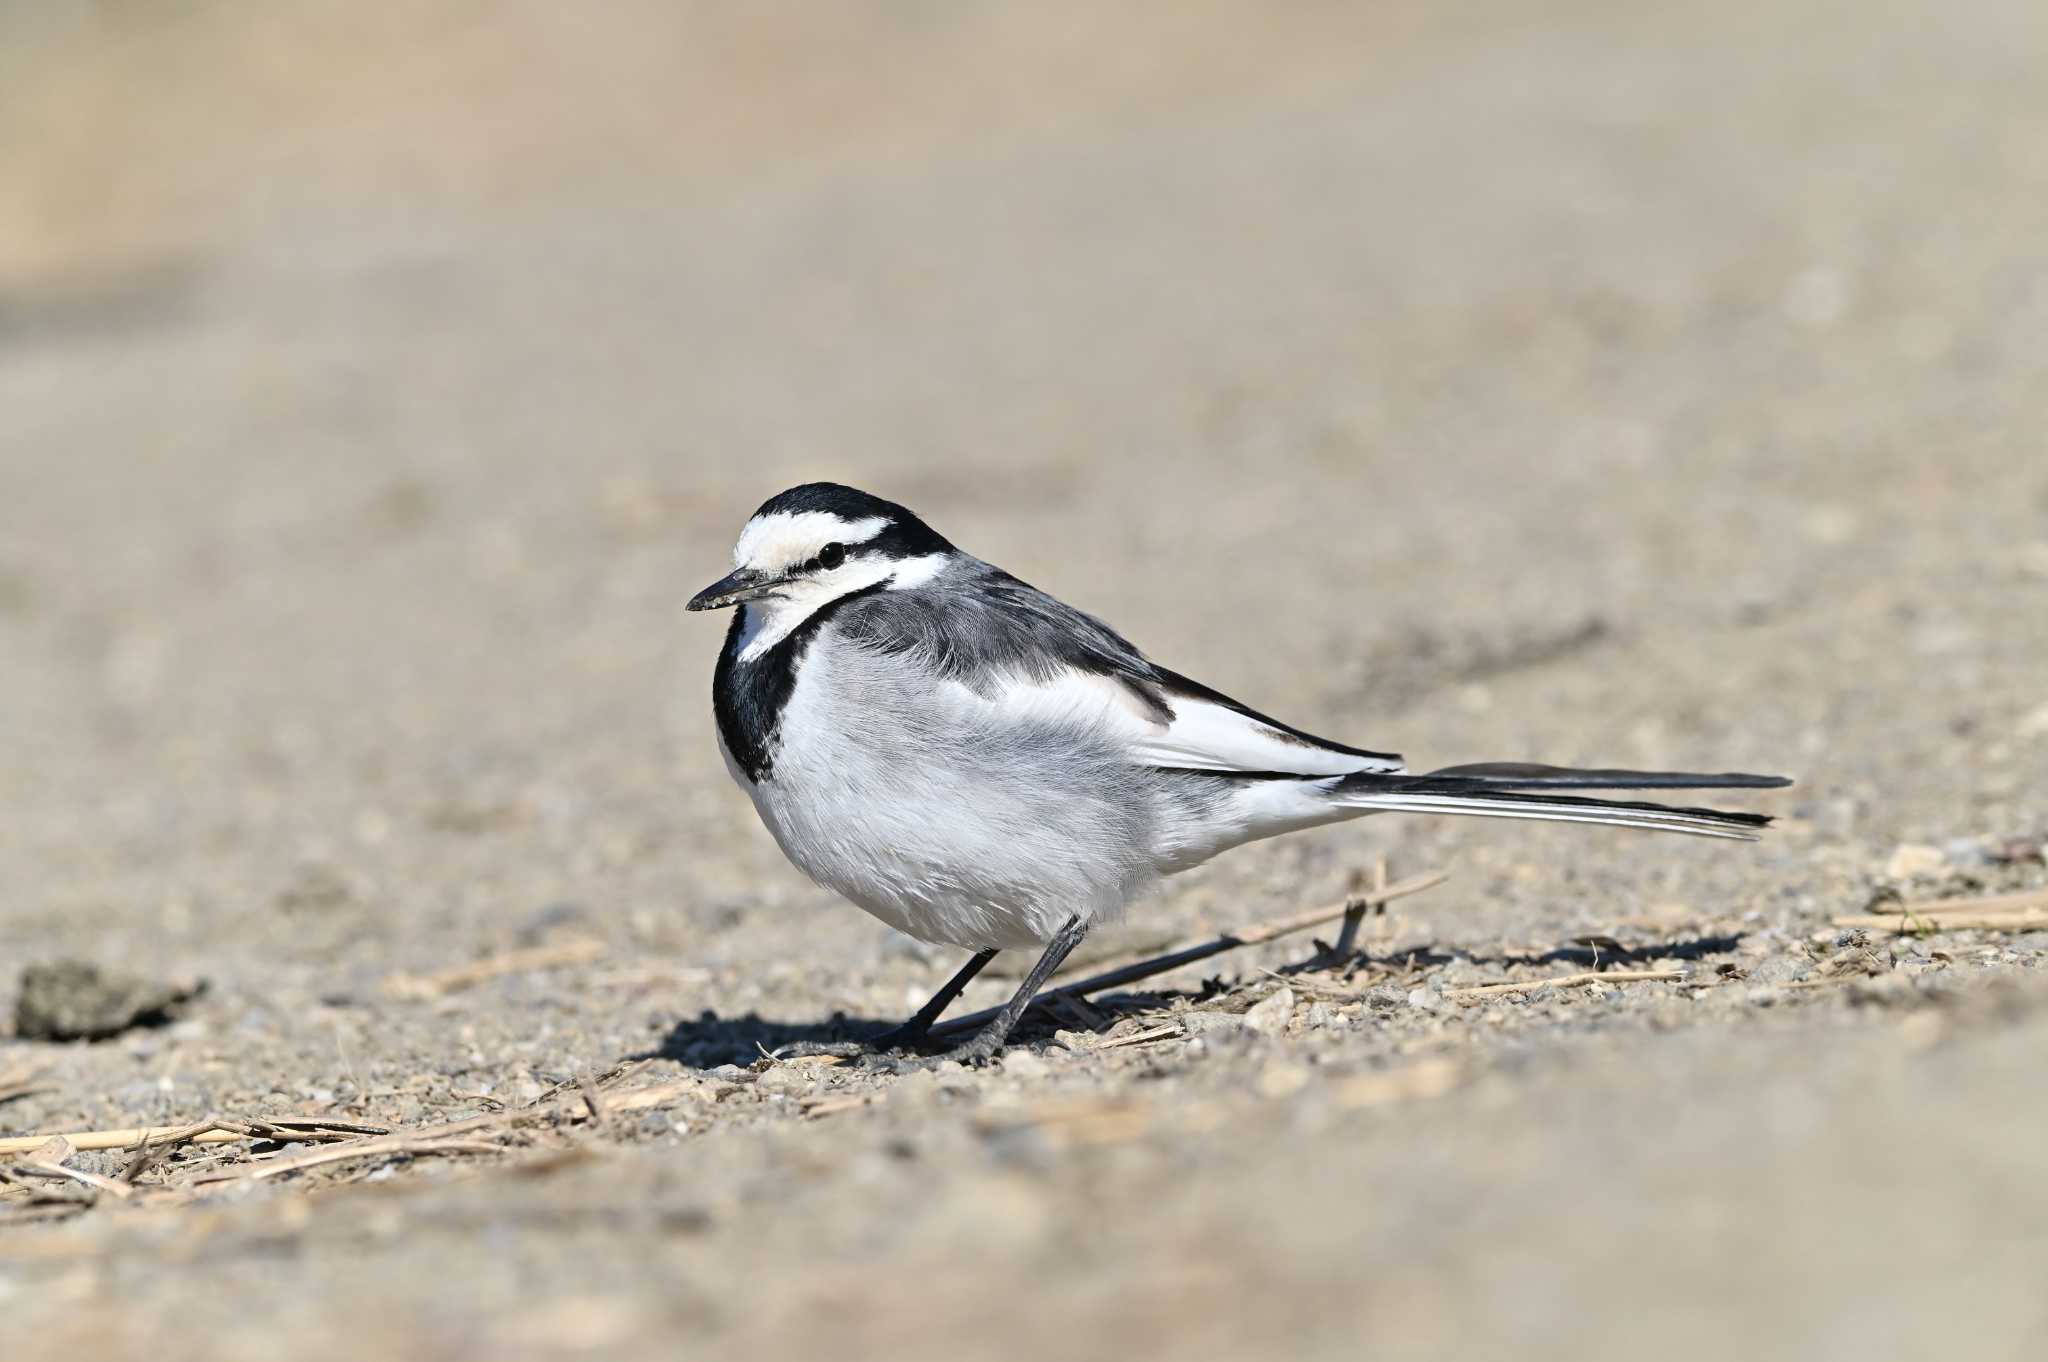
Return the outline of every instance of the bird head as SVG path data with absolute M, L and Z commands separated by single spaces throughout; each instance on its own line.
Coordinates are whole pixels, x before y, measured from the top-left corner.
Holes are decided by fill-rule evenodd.
M 696 594 L 685 607 L 695 612 L 750 604 L 800 620 L 832 601 L 879 586 L 901 588 L 930 580 L 954 552 L 953 546 L 904 506 L 837 483 L 806 483 L 765 501 L 744 526 L 733 550 L 733 571 Z

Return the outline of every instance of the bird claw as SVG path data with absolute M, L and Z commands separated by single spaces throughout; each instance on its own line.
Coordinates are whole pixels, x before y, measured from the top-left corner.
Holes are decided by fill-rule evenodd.
M 817 1057 L 851 1059 L 867 1053 L 867 1045 L 858 1041 L 800 1041 L 782 1045 L 769 1052 L 771 1058 L 778 1060 Z
M 918 1053 L 929 1041 L 928 1031 L 897 1027 L 864 1039 L 836 1041 L 798 1041 L 776 1048 L 772 1053 L 772 1058 L 783 1059 L 820 1056 L 852 1060 L 881 1059 L 900 1052 Z
M 1004 1049 L 1006 1037 L 994 1034 L 991 1030 L 985 1029 L 964 1043 L 938 1056 L 941 1062 L 948 1060 L 957 1062 L 968 1068 L 981 1068 L 991 1063 Z

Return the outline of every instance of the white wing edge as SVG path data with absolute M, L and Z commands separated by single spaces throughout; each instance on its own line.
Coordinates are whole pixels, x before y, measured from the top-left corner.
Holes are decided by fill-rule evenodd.
M 983 701 L 991 710 L 1022 720 L 1097 722 L 1128 744 L 1132 760 L 1144 765 L 1225 773 L 1282 773 L 1313 777 L 1336 776 L 1362 772 L 1399 772 L 1405 769 L 1399 761 L 1333 749 L 1293 735 L 1224 704 L 1185 695 L 1167 696 L 1173 718 L 1163 722 L 1155 707 L 1123 681 L 1111 676 L 1071 669 L 1046 682 L 1010 677 L 994 697 Z

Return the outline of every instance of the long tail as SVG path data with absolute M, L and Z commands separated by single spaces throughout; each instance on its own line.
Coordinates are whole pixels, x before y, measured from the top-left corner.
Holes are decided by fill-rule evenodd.
M 1603 824 L 1752 842 L 1772 820 L 1770 815 L 1595 798 L 1551 792 L 1594 789 L 1776 789 L 1791 784 L 1789 778 L 1738 773 L 1709 774 L 1566 768 L 1528 764 L 1492 763 L 1452 767 L 1421 775 L 1362 773 L 1342 778 L 1333 792 L 1346 805 L 1379 810 Z

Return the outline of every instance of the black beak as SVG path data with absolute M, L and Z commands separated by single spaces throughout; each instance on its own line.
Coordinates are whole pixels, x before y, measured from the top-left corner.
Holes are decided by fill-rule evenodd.
M 688 611 L 699 611 L 725 608 L 770 594 L 783 582 L 783 578 L 765 574 L 749 569 L 739 569 L 700 591 L 685 605 Z

